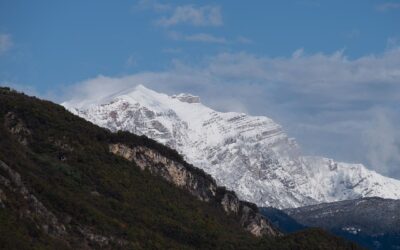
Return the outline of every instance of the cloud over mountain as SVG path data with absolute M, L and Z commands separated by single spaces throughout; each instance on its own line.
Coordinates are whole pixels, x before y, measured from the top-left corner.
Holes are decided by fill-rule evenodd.
M 399 144 L 399 137 L 395 137 L 386 145 L 387 141 L 368 139 L 373 131 L 383 131 L 387 133 L 391 130 L 375 130 L 383 114 L 384 122 L 393 126 L 400 121 L 400 113 L 395 109 L 400 100 L 400 48 L 393 48 L 380 54 L 370 55 L 353 59 L 346 56 L 343 50 L 328 54 L 320 53 L 308 54 L 302 50 L 295 51 L 291 57 L 280 57 L 258 56 L 248 53 L 221 53 L 207 58 L 194 64 L 187 64 L 176 59 L 168 69 L 156 72 L 143 72 L 121 77 L 112 77 L 100 76 L 76 84 L 70 94 L 84 98 L 95 96 L 101 97 L 109 92 L 142 84 L 167 93 L 189 92 L 202 96 L 206 103 L 219 110 L 227 110 L 248 111 L 252 114 L 263 114 L 274 118 L 288 128 L 289 134 L 297 137 L 310 154 L 321 154 L 344 160 L 356 162 L 360 161 L 379 171 L 400 178 L 400 160 L 386 155 L 378 150 L 374 151 L 377 155 L 372 157 L 371 150 L 375 147 L 389 147 L 394 149 L 389 152 L 396 152 Z M 376 166 L 376 159 L 389 159 L 380 162 L 386 166 Z

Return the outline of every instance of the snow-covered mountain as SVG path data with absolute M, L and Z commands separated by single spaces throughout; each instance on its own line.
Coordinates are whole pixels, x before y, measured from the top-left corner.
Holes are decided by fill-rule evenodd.
M 273 206 L 279 208 L 290 208 L 320 203 L 374 196 L 385 198 L 400 199 L 400 181 L 386 177 L 367 169 L 363 165 L 342 163 L 321 157 L 308 157 L 302 156 L 300 149 L 294 139 L 288 137 L 283 131 L 281 126 L 269 118 L 261 116 L 251 116 L 241 113 L 216 111 L 202 104 L 199 97 L 188 94 L 170 96 L 156 92 L 141 85 L 131 89 L 97 99 L 73 100 L 63 103 L 65 107 L 74 113 L 100 126 L 108 128 L 113 131 L 122 130 L 145 135 L 173 148 L 185 156 L 187 161 L 211 174 L 220 184 L 234 190 L 241 198 L 255 203 L 260 206 Z

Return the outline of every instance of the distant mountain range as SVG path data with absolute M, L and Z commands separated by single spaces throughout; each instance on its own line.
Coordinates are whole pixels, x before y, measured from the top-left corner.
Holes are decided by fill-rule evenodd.
M 328 158 L 303 156 L 295 140 L 285 134 L 282 127 L 269 118 L 261 116 L 252 116 L 241 113 L 229 112 L 225 113 L 216 111 L 202 104 L 199 97 L 188 94 L 182 94 L 170 96 L 149 89 L 140 85 L 134 88 L 93 99 L 71 100 L 62 104 L 73 113 L 102 127 L 115 131 L 121 130 L 147 136 L 176 150 L 183 155 L 188 162 L 202 169 L 216 179 L 217 183 L 235 191 L 241 199 L 256 203 L 259 206 L 270 206 L 278 208 L 291 208 L 327 202 L 332 202 L 365 197 L 400 198 L 400 181 L 383 176 L 366 168 L 361 164 L 340 163 Z
M 289 223 L 284 224 L 288 219 L 283 220 L 279 218 L 276 221 L 281 223 L 281 228 L 288 228 L 288 232 L 298 231 L 298 223 L 310 227 L 319 227 L 330 231 L 338 235 L 357 242 L 366 247 L 373 249 L 400 249 L 400 200 L 394 200 L 378 198 L 364 198 L 362 199 L 350 200 L 331 203 L 326 203 L 298 208 L 283 210 L 289 216 L 297 222 L 289 221 Z M 273 220 L 274 218 L 269 210 L 262 209 L 263 213 Z M 297 227 L 292 231 L 293 226 Z

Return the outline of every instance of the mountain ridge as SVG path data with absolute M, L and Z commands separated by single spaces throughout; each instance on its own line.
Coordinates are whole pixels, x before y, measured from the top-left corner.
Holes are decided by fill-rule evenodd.
M 108 96 L 96 97 L 94 101 L 86 98 L 83 102 L 71 101 L 62 104 L 70 111 L 98 125 L 114 131 L 123 130 L 145 135 L 163 144 L 173 148 L 183 155 L 187 161 L 211 174 L 219 183 L 235 191 L 241 199 L 253 202 L 260 206 L 273 206 L 279 208 L 286 208 L 372 196 L 400 199 L 400 180 L 384 177 L 360 164 L 348 164 L 321 157 L 304 157 L 296 141 L 285 134 L 282 127 L 269 118 L 261 116 L 249 116 L 243 113 L 215 111 L 200 103 L 200 98 L 189 94 L 181 94 L 181 96 L 191 97 L 191 102 L 179 100 L 178 95 L 170 96 L 156 92 L 140 85 Z

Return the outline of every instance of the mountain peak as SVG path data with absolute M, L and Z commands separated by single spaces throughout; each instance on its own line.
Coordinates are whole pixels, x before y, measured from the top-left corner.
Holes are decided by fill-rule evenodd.
M 138 91 L 146 93 L 144 92 L 153 92 L 157 93 L 157 92 L 149 88 L 148 88 L 142 84 L 139 84 L 134 87 L 132 92 Z

